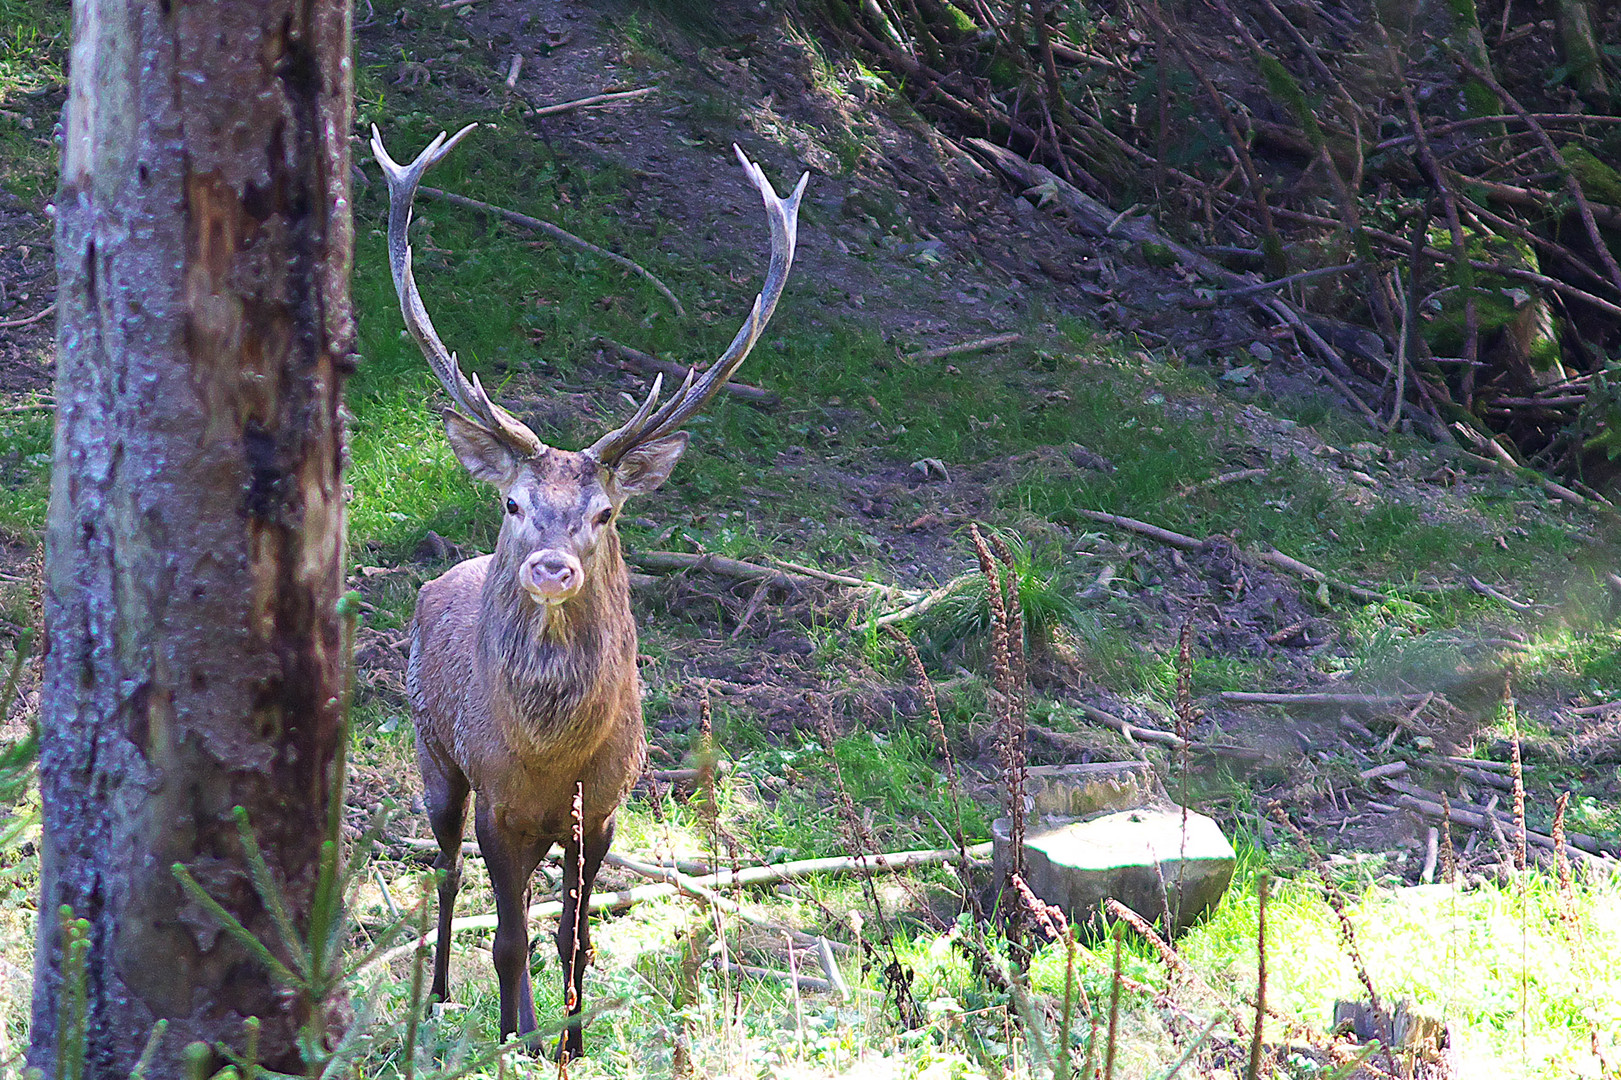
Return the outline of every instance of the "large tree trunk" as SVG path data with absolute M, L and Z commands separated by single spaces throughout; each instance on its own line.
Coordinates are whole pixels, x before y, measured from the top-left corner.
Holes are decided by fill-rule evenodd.
M 292 1036 L 311 1004 L 280 993 L 266 971 L 179 888 L 170 866 L 178 861 L 264 941 L 276 938 L 251 881 L 230 812 L 242 805 L 301 924 L 337 779 L 342 664 L 336 606 L 342 584 L 341 382 L 350 360 L 348 146 L 351 92 L 348 0 L 76 0 L 57 220 L 59 311 L 56 444 L 47 549 L 41 767 L 44 843 L 30 1062 L 53 1076 L 62 986 L 59 907 L 89 921 L 87 1077 L 126 1077 L 157 1019 L 170 1021 L 150 1076 L 181 1076 L 180 1051 L 194 1039 L 242 1046 L 244 1018 L 262 1018 L 264 1063 L 291 1072 L 299 1063 Z

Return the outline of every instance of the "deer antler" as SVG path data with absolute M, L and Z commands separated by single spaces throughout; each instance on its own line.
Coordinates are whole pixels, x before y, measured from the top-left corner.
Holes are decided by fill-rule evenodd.
M 387 180 L 390 196 L 388 239 L 392 274 L 404 320 L 431 368 L 459 411 L 523 458 L 539 454 L 545 447 L 531 429 L 489 399 L 475 374 L 470 380 L 461 372 L 455 354 L 448 351 L 442 343 L 423 304 L 414 279 L 408 234 L 414 196 L 423 173 L 446 157 L 459 141 L 478 125 L 470 124 L 448 140 L 442 131 L 410 165 L 401 166 L 388 155 L 376 124 L 372 128 L 371 149 Z
M 677 431 L 723 387 L 749 354 L 772 315 L 786 283 L 795 252 L 798 207 L 810 175 L 805 173 L 788 199 L 779 198 L 763 173 L 734 143 L 734 148 L 747 176 L 763 197 L 771 235 L 771 253 L 765 280 L 751 312 L 725 352 L 698 379 L 696 366 L 689 372 L 678 393 L 654 413 L 663 378 L 656 378 L 644 403 L 626 423 L 598 440 L 584 452 L 611 469 L 632 449 Z

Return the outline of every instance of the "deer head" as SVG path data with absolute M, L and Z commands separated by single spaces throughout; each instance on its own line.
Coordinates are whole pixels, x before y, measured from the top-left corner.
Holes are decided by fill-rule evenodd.
M 443 131 L 410 165 L 400 166 L 388 154 L 374 124 L 371 146 L 388 182 L 391 203 L 388 234 L 391 269 L 405 322 L 453 404 L 442 412 L 447 437 L 459 460 L 472 476 L 496 487 L 504 514 L 496 551 L 497 572 L 515 574 L 515 582 L 536 604 L 561 605 L 578 594 L 593 577 L 597 555 L 627 498 L 655 490 L 668 476 L 689 442 L 682 426 L 708 403 L 747 357 L 772 314 L 786 282 L 794 256 L 799 203 L 809 178 L 805 173 L 788 199 L 779 198 L 759 167 L 733 146 L 746 174 L 763 198 L 771 234 L 771 253 L 765 281 L 750 314 L 724 353 L 700 375 L 693 368 L 674 397 L 659 406 L 662 377 L 655 379 L 644 402 L 625 423 L 580 452 L 547 447 L 531 429 L 488 398 L 476 375 L 469 379 L 440 340 L 423 305 L 414 279 L 408 233 L 414 195 L 423 173 L 443 159 L 477 125 L 469 125 L 447 140 Z

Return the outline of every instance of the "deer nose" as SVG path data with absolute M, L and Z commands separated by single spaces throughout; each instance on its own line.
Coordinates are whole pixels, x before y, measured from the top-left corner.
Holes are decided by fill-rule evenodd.
M 583 582 L 583 571 L 579 559 L 570 553 L 553 549 L 532 552 L 520 567 L 519 584 L 538 601 L 554 603 L 566 600 L 577 592 Z

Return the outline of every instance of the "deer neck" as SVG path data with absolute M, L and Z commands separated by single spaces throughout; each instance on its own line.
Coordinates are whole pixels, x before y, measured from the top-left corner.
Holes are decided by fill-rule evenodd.
M 635 627 L 629 604 L 628 575 L 616 533 L 610 527 L 601 537 L 598 550 L 586 563 L 586 580 L 579 592 L 561 605 L 536 604 L 517 582 L 522 556 L 499 542 L 482 593 L 477 652 L 496 703 L 506 706 L 531 734 L 539 737 L 574 723 L 583 705 L 608 695 L 610 683 L 621 677 L 624 655 L 628 650 L 633 677 L 634 671 Z

